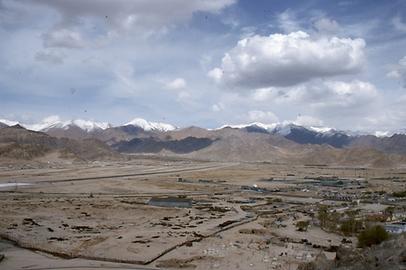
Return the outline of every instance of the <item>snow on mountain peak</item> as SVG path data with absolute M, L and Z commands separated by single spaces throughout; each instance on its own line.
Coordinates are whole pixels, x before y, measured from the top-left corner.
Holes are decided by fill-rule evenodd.
M 30 124 L 25 124 L 15 121 L 11 121 L 3 119 L 0 119 L 0 123 L 1 122 L 7 125 L 12 126 L 18 124 L 30 130 L 39 131 L 47 131 L 53 128 L 58 128 L 67 129 L 72 126 L 75 126 L 87 132 L 90 132 L 99 129 L 103 130 L 112 127 L 109 123 L 103 122 L 98 122 L 87 120 L 79 119 L 64 121 L 57 115 L 53 115 L 45 118 L 38 123 Z
M 101 129 L 102 130 L 112 127 L 112 125 L 106 122 L 97 122 L 86 120 L 80 119 L 72 120 L 70 125 L 74 125 L 80 128 L 89 132 L 97 129 Z
M 225 128 L 231 128 L 240 129 L 250 127 L 258 127 L 263 129 L 269 131 L 273 130 L 276 126 L 278 124 L 274 123 L 270 124 L 265 124 L 258 122 L 254 122 L 247 124 L 243 124 L 231 125 L 227 124 L 215 129 L 215 130 L 219 130 Z
M 0 123 L 6 124 L 8 126 L 13 126 L 19 124 L 21 124 L 17 121 L 13 121 L 5 119 L 0 119 Z
M 308 128 L 316 132 L 321 133 L 328 133 L 334 131 L 334 129 L 327 127 L 313 126 L 311 126 Z
M 304 128 L 320 133 L 324 134 L 333 133 L 334 129 L 328 127 L 316 126 L 310 126 L 298 125 L 298 124 L 294 122 L 284 121 L 285 122 L 280 122 L 268 124 L 261 123 L 259 122 L 255 122 L 247 124 L 229 125 L 224 125 L 216 129 L 222 129 L 227 127 L 240 129 L 250 127 L 256 127 L 261 128 L 269 132 L 270 133 L 275 133 L 280 135 L 285 136 L 291 133 L 291 129 L 296 127 L 297 128 Z
M 24 127 L 28 129 L 36 131 L 47 130 L 54 127 L 61 127 L 63 126 L 63 122 L 61 120 L 59 116 L 58 116 L 55 115 L 44 118 L 40 123 L 32 124 L 23 124 Z
M 176 127 L 170 124 L 164 123 L 154 122 L 150 122 L 144 119 L 140 118 L 136 118 L 131 121 L 125 124 L 126 125 L 131 125 L 139 127 L 146 131 L 156 130 L 159 131 L 169 131 L 174 130 L 177 128 Z

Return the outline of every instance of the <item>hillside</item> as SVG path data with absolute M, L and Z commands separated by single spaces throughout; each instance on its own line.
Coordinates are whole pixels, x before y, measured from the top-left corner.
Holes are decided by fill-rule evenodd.
M 120 158 L 119 154 L 113 151 L 106 145 L 102 142 L 94 139 L 88 139 L 81 141 L 63 138 L 57 138 L 41 132 L 31 131 L 18 125 L 0 129 L 0 159 L 29 160 L 37 158 L 53 152 L 58 153 L 60 157 L 81 160 L 93 160 L 115 158 Z
M 381 167 L 388 166 L 397 166 L 402 164 L 406 164 L 406 156 L 394 154 L 386 154 L 372 148 L 357 146 L 339 149 L 326 144 L 322 145 L 314 144 L 300 144 L 292 141 L 283 136 L 260 132 L 253 132 L 246 129 L 226 128 L 215 130 L 208 130 L 195 127 L 183 129 L 156 134 L 152 137 L 144 138 L 136 138 L 129 141 L 123 141 L 112 146 L 119 152 L 128 153 L 170 155 L 175 155 L 195 159 L 218 161 L 232 161 L 267 162 L 301 164 L 326 164 L 348 166 L 346 165 L 369 166 Z
M 365 136 L 361 136 L 354 139 L 352 141 L 348 147 L 359 147 L 375 149 L 382 152 L 386 153 L 406 155 L 406 135 L 402 134 L 395 134 L 390 137 L 378 137 L 369 135 Z

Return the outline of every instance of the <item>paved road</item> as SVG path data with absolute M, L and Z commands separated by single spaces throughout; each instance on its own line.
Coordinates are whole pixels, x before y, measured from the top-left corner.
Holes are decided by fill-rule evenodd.
M 63 179 L 49 180 L 45 180 L 35 181 L 38 183 L 47 183 L 64 182 L 83 181 L 103 179 L 120 178 L 135 176 L 142 176 L 155 175 L 168 174 L 184 172 L 195 171 L 201 171 L 229 167 L 234 165 L 236 164 L 222 164 L 224 165 L 219 165 L 203 166 L 190 168 L 171 170 L 163 170 L 159 171 L 145 172 L 126 174 L 120 174 L 108 175 L 89 177 L 69 178 Z

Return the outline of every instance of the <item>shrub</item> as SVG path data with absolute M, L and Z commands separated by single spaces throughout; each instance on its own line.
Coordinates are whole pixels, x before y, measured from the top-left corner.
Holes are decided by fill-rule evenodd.
M 341 232 L 346 236 L 349 236 L 359 231 L 362 227 L 362 221 L 358 220 L 353 219 L 355 218 L 349 218 L 351 219 L 346 220 L 341 223 L 340 228 Z
M 406 190 L 403 191 L 395 192 L 393 194 L 394 197 L 398 197 L 401 198 L 406 197 Z
M 389 235 L 382 226 L 378 225 L 377 225 L 367 228 L 366 228 L 366 229 L 358 235 L 358 247 L 365 247 L 379 244 L 389 238 Z
M 309 221 L 299 221 L 296 223 L 296 227 L 298 231 L 307 231 L 307 229 L 309 225 Z

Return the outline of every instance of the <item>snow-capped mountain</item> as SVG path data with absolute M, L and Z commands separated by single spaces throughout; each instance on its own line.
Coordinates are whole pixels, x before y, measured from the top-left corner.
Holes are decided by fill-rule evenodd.
M 30 130 L 46 132 L 57 129 L 63 130 L 67 130 L 73 128 L 78 128 L 86 132 L 92 132 L 98 130 L 105 130 L 114 126 L 106 122 L 100 122 L 88 120 L 81 119 L 67 120 L 63 120 L 58 116 L 49 116 L 38 123 L 28 124 L 21 123 L 17 121 L 13 121 L 4 119 L 0 119 L 0 122 L 5 124 L 8 126 L 13 126 L 18 124 Z M 147 120 L 140 118 L 136 118 L 131 121 L 121 126 L 133 126 L 138 127 L 146 131 L 159 131 L 163 132 L 177 129 L 177 127 L 173 125 L 165 123 L 147 121 Z
M 88 120 L 78 119 L 73 120 L 63 121 L 57 116 L 51 116 L 42 120 L 40 123 L 28 125 L 22 125 L 28 129 L 36 131 L 41 131 L 46 132 L 52 129 L 64 129 L 66 130 L 72 127 L 76 127 L 87 132 L 90 132 L 96 130 L 103 130 L 113 126 L 106 122 L 97 122 Z
M 2 123 L 8 126 L 13 126 L 19 124 L 21 124 L 17 121 L 13 121 L 5 119 L 0 119 L 0 123 Z
M 386 131 L 364 132 L 345 130 L 337 130 L 333 128 L 320 126 L 304 126 L 296 124 L 292 122 L 285 121 L 276 123 L 266 124 L 259 122 L 254 122 L 246 124 L 224 125 L 218 128 L 207 130 L 218 130 L 226 128 L 244 129 L 249 132 L 269 133 L 270 134 L 279 135 L 299 143 L 310 143 L 321 144 L 326 143 L 335 146 L 341 146 L 347 142 L 348 138 L 354 138 L 368 135 L 372 135 L 378 137 L 389 137 L 395 134 L 406 134 L 406 130 L 402 129 L 391 131 Z M 4 119 L 0 119 L 0 122 L 8 126 L 13 126 L 18 124 L 30 130 L 46 132 L 54 136 L 53 131 L 58 131 L 59 136 L 64 135 L 65 131 L 71 131 L 73 128 L 77 134 L 79 131 L 84 134 L 89 133 L 94 133 L 94 131 L 103 131 L 115 127 L 119 128 L 132 126 L 146 131 L 164 132 L 179 129 L 176 126 L 166 123 L 148 121 L 141 118 L 136 118 L 131 121 L 121 125 L 114 126 L 106 122 L 100 122 L 89 120 L 80 119 L 70 120 L 63 120 L 58 116 L 49 116 L 38 123 L 30 124 L 26 124 L 16 121 Z
M 30 130 L 37 131 L 41 131 L 46 132 L 52 129 L 62 129 L 66 130 L 72 127 L 79 128 L 84 131 L 89 132 L 96 130 L 103 130 L 113 126 L 106 122 L 97 122 L 88 120 L 78 119 L 65 121 L 61 120 L 58 116 L 51 116 L 42 120 L 41 122 L 32 124 L 27 124 L 21 123 L 17 121 L 12 121 L 4 119 L 0 119 L 0 122 L 5 124 L 9 126 L 13 126 L 18 124 Z
M 288 139 L 301 144 L 328 144 L 339 148 L 349 144 L 351 140 L 351 136 L 347 134 L 343 131 L 339 131 L 331 128 L 325 127 L 320 127 L 310 126 L 308 127 L 296 125 L 296 124 L 287 122 L 279 123 L 265 124 L 257 122 L 252 123 L 240 125 L 226 125 L 220 128 L 230 127 L 233 128 L 244 129 L 250 132 L 255 132 L 266 133 L 283 136 Z
M 87 120 L 79 119 L 74 119 L 76 120 L 62 121 L 50 123 L 42 123 L 34 125 L 33 126 L 27 128 L 34 130 L 44 131 L 45 132 L 55 128 L 65 129 L 65 130 L 70 128 L 72 127 L 76 127 L 81 129 L 87 132 L 89 132 L 97 130 L 104 130 L 110 127 L 112 127 L 112 125 L 106 122 L 96 122 Z
M 139 127 L 146 131 L 169 131 L 177 129 L 178 128 L 170 124 L 164 123 L 155 122 L 151 122 L 141 118 L 136 118 L 131 121 L 125 124 L 125 126 L 126 126 L 130 125 Z
M 254 127 L 258 128 L 263 129 L 267 131 L 271 131 L 275 129 L 278 124 L 279 123 L 265 124 L 258 122 L 251 122 L 253 123 L 245 124 L 229 125 L 227 124 L 215 129 L 216 130 L 222 129 L 225 128 L 233 128 L 238 129 L 251 128 L 249 127 L 256 128 Z
M 327 127 L 315 126 L 302 126 L 289 122 L 276 123 L 266 124 L 258 122 L 253 122 L 248 124 L 228 125 L 224 125 L 216 129 L 222 129 L 227 127 L 231 128 L 242 129 L 262 129 L 268 132 L 269 133 L 276 134 L 284 136 L 290 134 L 292 130 L 292 129 L 299 128 L 299 127 L 308 129 L 318 133 L 327 134 L 335 133 L 335 130 L 331 128 Z

